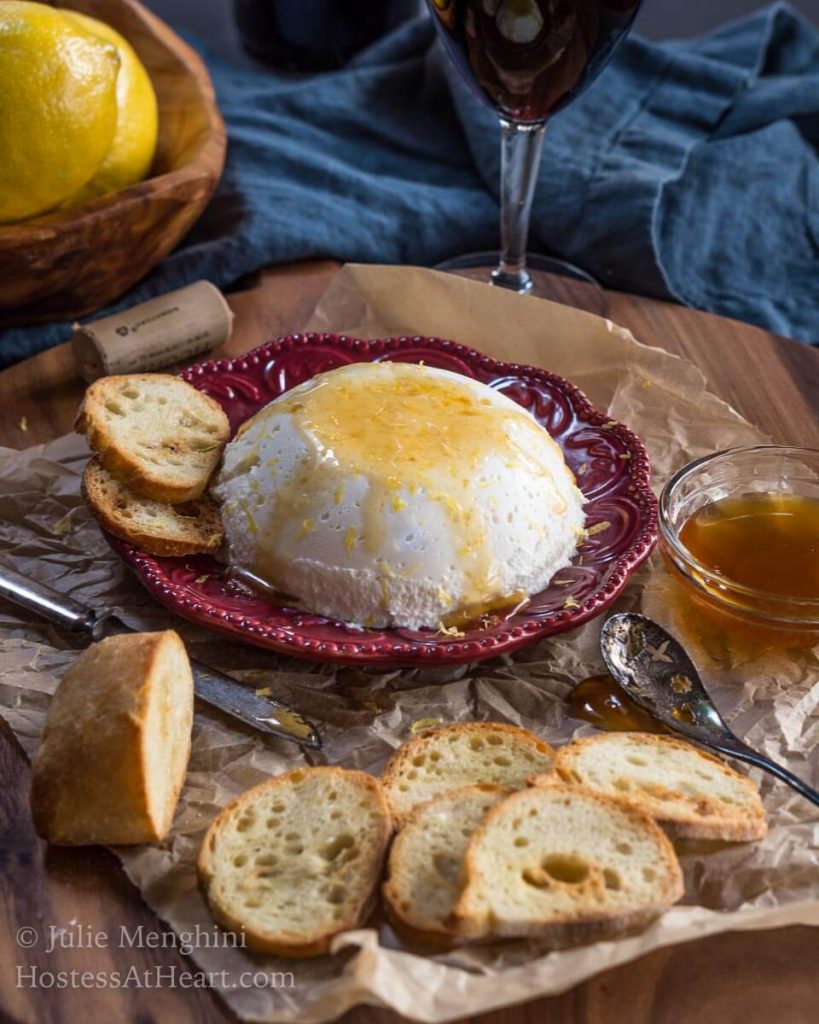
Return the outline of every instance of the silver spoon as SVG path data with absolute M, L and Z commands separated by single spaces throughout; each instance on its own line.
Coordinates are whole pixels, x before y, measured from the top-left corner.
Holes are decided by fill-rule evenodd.
M 601 652 L 609 672 L 632 700 L 665 726 L 695 743 L 763 769 L 785 782 L 810 801 L 819 806 L 819 793 L 786 769 L 743 743 L 727 726 L 710 698 L 692 661 L 680 643 L 653 620 L 636 613 L 621 613 L 609 617 L 601 632 Z

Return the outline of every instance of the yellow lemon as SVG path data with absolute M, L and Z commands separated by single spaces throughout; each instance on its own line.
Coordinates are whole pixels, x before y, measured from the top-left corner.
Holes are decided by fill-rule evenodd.
M 110 192 L 118 190 L 143 179 L 149 171 L 156 148 L 158 124 L 157 100 L 150 78 L 134 50 L 124 37 L 108 25 L 96 19 L 78 12 L 65 10 L 63 14 L 97 36 L 115 45 L 121 59 L 116 91 L 118 112 L 117 126 L 112 145 L 102 165 L 89 183 L 82 188 L 70 201 L 71 206 Z
M 0 8 L 0 222 L 16 221 L 45 212 L 66 200 L 94 176 L 111 148 L 117 124 L 116 84 L 120 61 L 116 47 L 64 17 L 62 13 L 48 6 L 26 0 L 2 0 Z

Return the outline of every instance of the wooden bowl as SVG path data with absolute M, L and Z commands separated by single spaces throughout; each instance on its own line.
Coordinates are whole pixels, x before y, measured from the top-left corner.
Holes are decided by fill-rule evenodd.
M 208 72 L 198 55 L 161 21 L 136 0 L 70 0 L 56 5 L 75 9 L 109 23 L 129 40 L 148 70 L 156 90 L 159 109 L 159 138 L 150 178 L 72 210 L 58 211 L 12 225 L 0 225 L 0 326 L 77 318 L 103 307 L 148 273 L 182 238 L 202 212 L 214 190 L 223 168 L 226 144 L 225 132 Z

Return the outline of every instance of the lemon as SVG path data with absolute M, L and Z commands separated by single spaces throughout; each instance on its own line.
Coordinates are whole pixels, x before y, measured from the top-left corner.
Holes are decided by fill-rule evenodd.
M 116 47 L 47 5 L 20 0 L 1 0 L 0 11 L 0 222 L 16 221 L 48 211 L 72 195 L 95 175 L 112 146 L 117 123 L 116 86 L 120 60 Z
M 96 174 L 70 201 L 70 206 L 122 188 L 143 179 L 149 171 L 156 148 L 158 123 L 157 100 L 150 78 L 134 50 L 124 37 L 108 25 L 96 19 L 78 12 L 63 10 L 63 15 L 116 47 L 121 59 L 116 91 L 118 114 L 116 130 L 110 150 Z

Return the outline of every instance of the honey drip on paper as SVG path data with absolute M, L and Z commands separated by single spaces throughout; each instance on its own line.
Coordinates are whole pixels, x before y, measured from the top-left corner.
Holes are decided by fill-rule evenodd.
M 601 674 L 587 678 L 576 685 L 569 695 L 569 707 L 572 717 L 586 721 L 598 728 L 607 731 L 636 731 L 658 733 L 666 731 L 662 725 L 656 721 L 627 695 L 609 674 Z
M 685 522 L 680 532 L 680 541 L 702 565 L 733 582 L 767 595 L 794 599 L 819 598 L 819 499 L 790 494 L 754 493 L 738 497 L 729 497 L 704 505 Z

